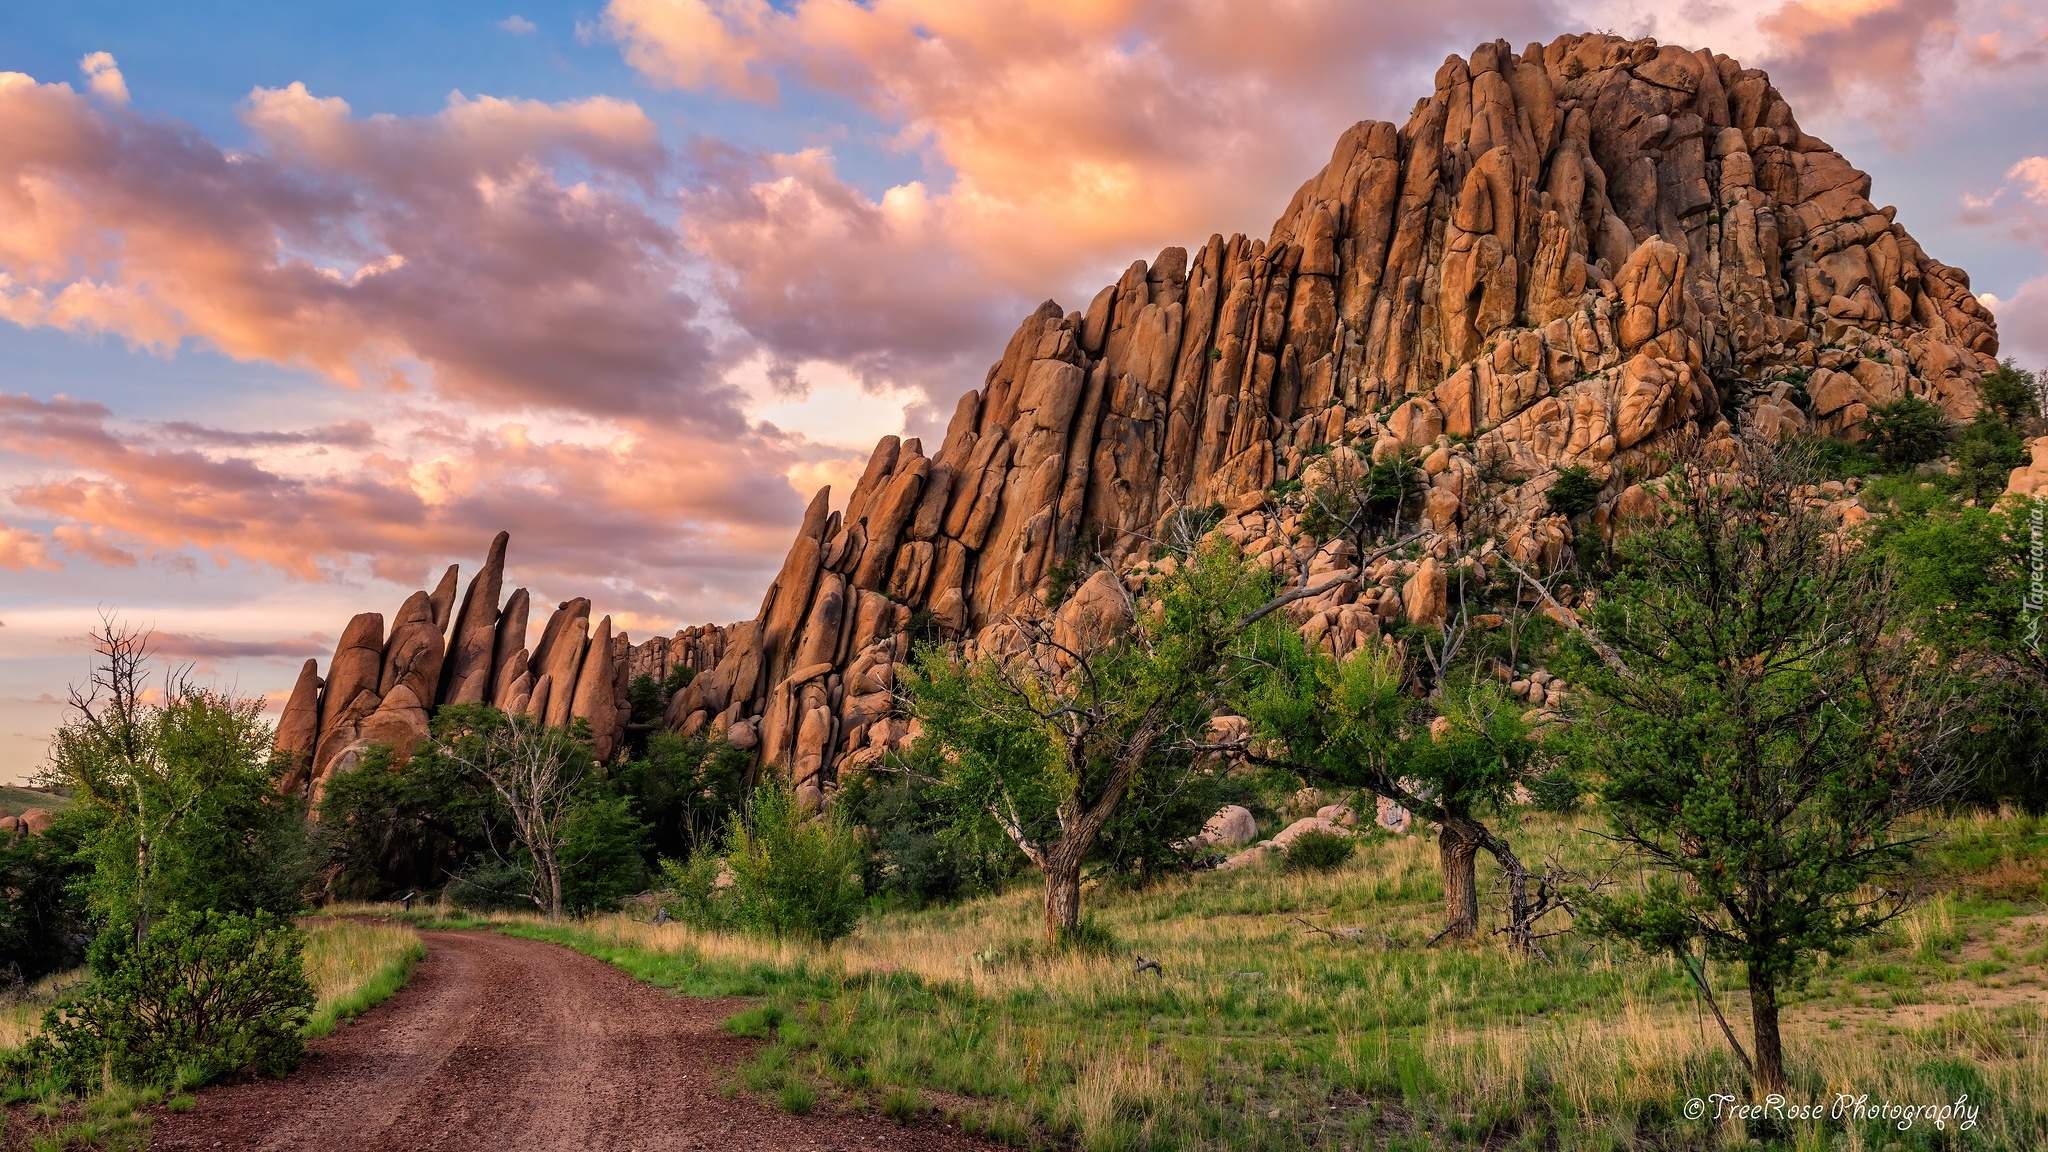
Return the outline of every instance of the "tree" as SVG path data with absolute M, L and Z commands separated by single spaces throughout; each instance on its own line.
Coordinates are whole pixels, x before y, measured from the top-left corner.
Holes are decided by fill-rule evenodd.
M 1872 410 L 1863 423 L 1868 445 L 1887 470 L 1896 471 L 1934 460 L 1941 455 L 1951 436 L 1948 421 L 1939 408 L 1923 398 L 1911 395 Z
M 995 820 L 1043 875 L 1045 932 L 1049 944 L 1069 940 L 1079 927 L 1081 867 L 1114 814 L 1134 794 L 1143 801 L 1178 788 L 1196 768 L 1193 746 L 1205 726 L 1227 646 L 1287 602 L 1327 590 L 1328 584 L 1274 597 L 1270 576 L 1244 563 L 1232 546 L 1212 546 L 1188 557 L 1145 611 L 1136 614 L 1117 584 L 1103 576 L 1087 581 L 1060 615 L 1050 620 L 1014 620 L 1014 646 L 969 661 L 934 645 L 921 649 L 907 685 L 926 739 L 939 749 L 945 785 Z
M 1721 1025 L 1737 1055 L 1762 1089 L 1781 1092 L 1785 1084 L 1777 994 L 1816 952 L 1834 952 L 1873 932 L 1902 909 L 1901 899 L 1875 882 L 1908 864 L 1916 839 L 1897 830 L 1901 818 L 1956 794 L 1960 774 L 1947 754 L 1960 726 L 1957 689 L 1902 626 L 1897 579 L 1883 559 L 1858 549 L 1798 494 L 1812 474 L 1804 455 L 1750 441 L 1733 482 L 1717 483 L 1698 462 L 1672 473 L 1666 518 L 1616 543 L 1614 576 L 1594 611 L 1590 641 L 1579 646 L 1575 679 L 1595 699 L 1584 715 L 1615 842 L 1658 877 L 1638 891 L 1593 900 L 1600 927 L 1617 936 L 1681 955 L 1712 1006 L 1712 995 L 1692 962 L 1693 948 L 1745 966 L 1751 1002 L 1753 1052 L 1744 1052 L 1724 1018 Z
M 51 827 L 39 835 L 19 833 L 0 838 L 0 988 L 18 982 L 32 983 L 46 974 L 76 965 L 90 937 L 82 888 L 91 871 L 91 860 L 83 849 L 97 822 L 93 814 L 75 807 L 60 812 Z
M 1509 939 L 1520 950 L 1536 951 L 1535 922 L 1542 913 L 1527 898 L 1528 874 L 1507 839 L 1486 824 L 1483 812 L 1504 807 L 1540 752 L 1518 707 L 1493 681 L 1460 669 L 1445 677 L 1431 703 L 1421 704 L 1409 693 L 1411 678 L 1391 646 L 1365 645 L 1341 660 L 1322 647 L 1311 647 L 1292 629 L 1273 629 L 1240 650 L 1241 669 L 1230 701 L 1254 726 L 1255 740 L 1208 747 L 1322 782 L 1363 789 L 1394 802 L 1438 826 L 1440 866 L 1445 892 L 1445 926 L 1438 938 L 1469 938 L 1478 932 L 1475 855 L 1483 849 L 1500 864 L 1509 881 Z
M 462 715 L 449 718 L 438 741 L 440 754 L 485 782 L 504 804 L 514 841 L 530 855 L 534 872 L 530 897 L 548 919 L 558 919 L 563 909 L 564 847 L 581 784 L 595 763 L 588 745 L 567 728 L 549 726 L 523 715 L 508 715 L 486 706 L 462 706 Z
M 2008 357 L 1995 369 L 1980 379 L 1978 387 L 1981 406 L 1999 421 L 2022 433 L 2048 415 L 2043 409 L 2041 383 L 2037 374 L 2020 369 L 2013 358 Z
M 153 920 L 168 906 L 290 913 L 313 869 L 300 807 L 273 786 L 282 766 L 271 759 L 271 734 L 258 699 L 241 699 L 195 686 L 174 670 L 166 673 L 162 703 L 147 702 L 143 682 L 150 636 L 107 617 L 93 634 L 100 660 L 88 685 L 72 689 L 73 717 L 54 735 L 45 779 L 69 788 L 92 821 L 93 903 L 97 912 L 145 942 Z
M 1604 486 L 1585 465 L 1571 465 L 1559 469 L 1555 480 L 1546 493 L 1549 511 L 1571 519 L 1594 508 Z

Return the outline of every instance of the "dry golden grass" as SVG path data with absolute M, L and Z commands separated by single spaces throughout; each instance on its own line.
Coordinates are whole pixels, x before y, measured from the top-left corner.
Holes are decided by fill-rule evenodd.
M 413 963 L 424 956 L 424 948 L 416 932 L 406 924 L 323 917 L 301 923 L 307 934 L 304 961 L 307 976 L 318 998 L 310 1031 L 317 1036 L 331 1029 L 335 1020 L 357 1015 L 401 988 Z
M 66 991 L 85 978 L 85 969 L 79 968 L 48 976 L 26 988 L 0 999 L 0 1050 L 18 1048 L 39 1031 L 42 1016 L 47 1008 Z

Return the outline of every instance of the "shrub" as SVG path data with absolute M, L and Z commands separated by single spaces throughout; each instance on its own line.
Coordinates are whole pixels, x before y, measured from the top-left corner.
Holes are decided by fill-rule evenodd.
M 1592 476 L 1588 467 L 1581 465 L 1572 465 L 1560 469 L 1547 494 L 1549 511 L 1570 518 L 1576 517 L 1592 509 L 1598 500 L 1603 484 Z
M 1963 496 L 1983 502 L 1997 498 L 2004 491 L 2012 470 L 2027 463 L 2029 455 L 2027 443 L 2013 427 L 1997 419 L 1989 409 L 1980 409 L 1976 420 L 1964 428 L 1958 437 L 1954 453 L 1954 485 Z
M 0 841 L 0 983 L 16 978 L 31 983 L 52 972 L 71 967 L 79 961 L 90 938 L 83 880 L 91 873 L 91 860 L 83 856 L 81 845 L 93 835 L 93 814 L 76 807 L 61 812 L 52 827 L 40 835 L 17 835 Z
M 53 1006 L 45 1016 L 43 1034 L 32 1040 L 24 1054 L 27 1062 L 77 1092 L 99 1086 L 103 1068 L 125 1083 L 193 1086 L 245 1071 L 278 1077 L 295 1068 L 306 1052 L 302 1032 L 316 999 L 303 971 L 301 932 L 261 911 L 252 916 L 233 912 L 172 910 L 157 921 L 144 942 L 135 945 L 130 928 L 117 924 L 94 943 L 91 959 L 92 976 L 80 993 Z
M 857 834 L 835 809 L 810 818 L 801 809 L 793 790 L 778 782 L 756 790 L 748 813 L 735 813 L 729 825 L 723 859 L 701 852 L 686 866 L 665 862 L 683 918 L 702 926 L 746 930 L 780 937 L 794 935 L 828 943 L 852 932 L 866 903 L 860 877 L 864 853 Z
M 862 880 L 867 892 L 916 906 L 958 899 L 997 890 L 1023 864 L 1023 856 L 1001 829 L 979 812 L 969 812 L 950 790 L 911 775 L 873 772 L 845 776 L 835 806 L 862 831 L 867 856 Z M 908 752 L 913 767 L 937 776 L 923 760 L 933 754 L 929 744 L 922 742 Z
M 1578 776 L 1567 767 L 1558 766 L 1528 779 L 1527 786 L 1537 807 L 1543 811 L 1559 813 L 1571 813 L 1578 808 L 1584 789 Z
M 2042 415 L 2040 381 L 2035 373 L 2019 369 L 2012 358 L 2008 358 L 1980 380 L 1978 386 L 1981 405 L 2000 421 L 2017 429 Z
M 1305 831 L 1286 846 L 1284 857 L 1286 866 L 1289 870 L 1324 872 L 1333 870 L 1345 863 L 1355 851 L 1356 842 L 1353 836 L 1321 831 Z
M 1940 456 L 1950 437 L 1948 422 L 1938 407 L 1921 397 L 1907 396 L 1898 401 L 1872 410 L 1861 425 L 1867 433 L 1869 446 L 1887 470 L 1899 470 L 1934 460 Z

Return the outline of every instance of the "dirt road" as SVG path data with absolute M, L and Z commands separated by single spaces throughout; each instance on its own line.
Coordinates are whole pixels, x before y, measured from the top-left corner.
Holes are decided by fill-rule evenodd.
M 493 1150 L 658 1152 L 673 1149 L 980 1149 L 992 1147 L 932 1122 L 899 1128 L 880 1118 L 816 1114 L 799 1118 L 746 1095 L 728 1100 L 721 1090 L 754 1046 L 720 1029 L 739 1002 L 678 998 L 641 983 L 608 965 L 557 946 L 483 932 L 427 932 L 428 956 L 400 994 L 320 1042 L 300 1071 L 283 1080 L 238 1084 L 200 1092 L 191 1113 L 159 1116 L 150 1146 L 157 1149 L 242 1149 L 389 1152 Z

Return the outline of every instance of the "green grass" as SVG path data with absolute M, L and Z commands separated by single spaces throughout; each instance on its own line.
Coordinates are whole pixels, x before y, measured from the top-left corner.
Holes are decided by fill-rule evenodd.
M 0 785 L 0 814 L 17 815 L 31 808 L 40 808 L 54 813 L 68 808 L 73 802 L 71 797 L 39 789 L 12 785 Z
M 764 1043 L 735 1085 L 783 1103 L 795 1082 L 894 1118 L 931 1100 L 970 1129 L 1006 1143 L 1088 1148 L 1717 1148 L 1761 1133 L 1685 1120 L 1684 1101 L 1740 1085 L 1734 1062 L 1677 965 L 1574 934 L 1548 941 L 1552 964 L 1510 957 L 1497 945 L 1425 948 L 1442 914 L 1433 841 L 1377 836 L 1328 874 L 1261 868 L 1177 878 L 1140 892 L 1090 888 L 1089 920 L 1118 945 L 1103 952 L 1046 949 L 1033 886 L 958 906 L 877 914 L 847 940 L 827 950 L 608 917 L 568 925 L 508 924 L 503 930 L 564 944 L 684 995 L 757 997 L 727 1027 Z M 2048 1020 L 2032 1005 L 1978 1006 L 2002 982 L 2047 975 L 2048 939 L 2025 933 L 2039 902 L 1981 899 L 1976 871 L 1939 864 L 1930 876 L 1942 892 L 1849 956 L 1822 964 L 1785 1001 L 1794 1100 L 1831 1100 L 1838 1090 L 1898 1101 L 1952 1100 L 1963 1077 L 1986 1108 L 1971 1148 L 2048 1148 Z M 2036 829 L 2021 822 L 1970 818 L 1936 828 L 1962 864 L 2036 861 Z M 1512 833 L 1525 860 L 1560 852 L 1588 866 L 1604 851 L 1581 816 L 1526 815 Z M 1739 969 L 1714 964 L 1709 978 L 1746 1043 L 1746 995 Z M 1309 932 L 1299 922 L 1366 929 L 1356 944 Z M 1133 973 L 1132 952 L 1162 960 L 1164 974 Z M 1995 972 L 1981 966 L 1994 945 L 2016 958 Z M 1857 1138 L 1874 1151 L 1897 1137 L 1872 1129 Z M 1848 1140 L 1839 1124 L 1802 1136 Z

